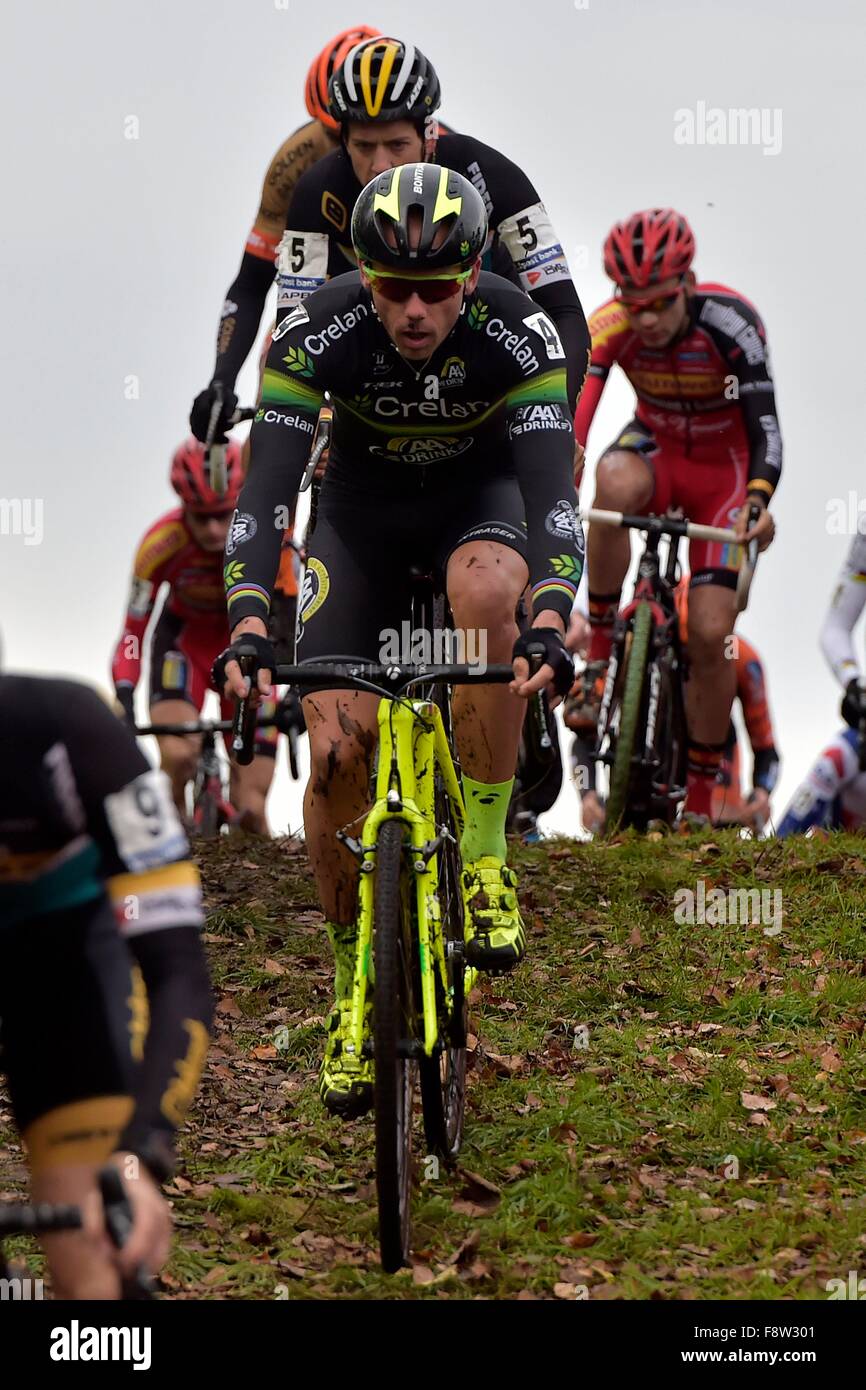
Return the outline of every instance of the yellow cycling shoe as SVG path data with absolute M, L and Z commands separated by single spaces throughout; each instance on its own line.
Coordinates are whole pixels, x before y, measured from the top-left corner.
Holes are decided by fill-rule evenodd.
M 344 999 L 336 1002 L 327 1020 L 328 1036 L 319 1079 L 319 1094 L 327 1110 L 346 1119 L 355 1118 L 367 1112 L 373 1105 L 373 1058 L 364 1054 L 359 1057 L 346 1049 L 351 1046 L 351 999 Z M 368 1002 L 365 1017 L 365 1037 L 369 1036 L 372 1008 Z
M 519 912 L 516 893 L 517 875 L 504 861 L 494 856 L 484 856 L 464 866 L 461 879 L 465 910 L 466 961 L 477 968 L 492 973 L 502 973 L 511 969 L 523 958 L 526 948 L 525 928 Z

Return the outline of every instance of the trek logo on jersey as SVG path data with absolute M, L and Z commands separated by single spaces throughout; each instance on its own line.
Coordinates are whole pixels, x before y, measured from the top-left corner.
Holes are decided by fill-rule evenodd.
M 310 321 L 308 312 L 303 305 L 296 305 L 278 325 L 272 334 L 272 342 L 276 342 L 292 329 L 300 324 L 308 323 Z
M 548 359 L 553 360 L 565 360 L 565 353 L 557 329 L 549 318 L 544 312 L 540 311 L 525 318 L 523 322 L 541 336 L 544 341 Z
M 370 452 L 391 461 L 397 461 L 414 465 L 425 465 L 455 458 L 469 449 L 474 441 L 470 438 L 459 439 L 458 437 L 445 435 L 427 438 L 397 436 L 391 439 L 386 446 L 371 446 Z
M 571 431 L 571 422 L 558 404 L 534 404 L 521 407 L 515 412 L 514 420 L 509 424 L 508 434 L 510 439 L 520 435 L 541 430 Z
M 255 517 L 247 513 L 240 513 L 236 511 L 233 516 L 230 525 L 225 547 L 225 555 L 231 555 L 241 545 L 249 541 L 256 535 L 258 524 Z

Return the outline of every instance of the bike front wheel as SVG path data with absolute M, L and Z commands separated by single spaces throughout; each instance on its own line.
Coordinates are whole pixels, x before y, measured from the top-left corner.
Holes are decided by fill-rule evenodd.
M 607 810 L 607 831 L 612 834 L 622 826 L 630 824 L 630 804 L 635 772 L 635 751 L 639 738 L 650 641 L 652 630 L 652 612 L 648 604 L 642 602 L 635 612 L 627 654 L 620 706 L 619 724 L 610 779 L 610 789 Z
M 412 918 L 402 865 L 405 825 L 397 819 L 384 821 L 377 836 L 374 905 L 374 949 L 375 971 L 374 999 L 375 1117 L 376 1174 L 381 1262 L 386 1272 L 393 1273 L 408 1261 L 411 1229 L 410 1210 L 412 1167 L 412 1113 L 416 1065 L 409 1054 L 416 1037 L 412 956 Z
M 445 838 L 438 852 L 438 893 L 448 986 L 447 997 L 440 1000 L 440 1019 L 442 1024 L 441 1051 L 433 1057 L 421 1056 L 419 1066 L 425 1137 L 430 1151 L 449 1162 L 456 1160 L 462 1141 L 466 1090 L 468 1011 L 465 986 L 466 968 L 464 961 L 464 911 L 460 879 L 461 861 L 456 829 L 441 776 L 437 771 L 435 804 L 437 829 L 445 828 L 451 838 Z

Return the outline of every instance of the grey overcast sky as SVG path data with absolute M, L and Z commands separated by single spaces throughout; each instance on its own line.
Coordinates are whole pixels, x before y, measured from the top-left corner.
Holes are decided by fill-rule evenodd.
M 301 86 L 310 59 L 333 33 L 362 20 L 419 45 L 437 66 L 444 91 L 442 115 L 523 165 L 552 213 L 587 314 L 608 295 L 599 255 L 612 221 L 644 205 L 672 204 L 690 216 L 698 241 L 698 275 L 734 286 L 756 304 L 769 330 L 785 454 L 785 473 L 776 503 L 778 540 L 763 562 L 743 629 L 765 656 L 785 770 L 777 811 L 820 743 L 837 725 L 838 695 L 816 647 L 817 631 L 849 539 L 827 527 L 832 499 L 863 496 L 862 433 L 864 192 L 863 153 L 866 29 L 862 0 L 737 0 L 537 0 L 534 5 L 446 0 L 428 6 L 259 0 L 152 0 L 138 5 L 119 0 L 18 1 L 4 6 L 2 158 L 5 432 L 0 496 L 42 505 L 42 541 L 0 533 L 0 620 L 7 666 L 78 675 L 107 686 L 110 652 L 119 634 L 133 552 L 139 536 L 173 500 L 166 481 L 170 452 L 185 433 L 190 398 L 209 380 L 218 310 L 236 270 L 269 159 L 283 138 L 306 119 Z M 679 144 L 684 118 L 714 108 L 763 108 L 765 144 Z M 588 450 L 591 461 L 630 414 L 632 395 L 622 379 L 613 379 L 596 419 Z M 297 801 L 282 788 L 271 809 L 274 828 L 298 822 Z M 573 793 L 567 788 L 547 826 L 568 829 L 574 824 Z M 241 376 L 242 398 L 255 389 L 252 368 Z

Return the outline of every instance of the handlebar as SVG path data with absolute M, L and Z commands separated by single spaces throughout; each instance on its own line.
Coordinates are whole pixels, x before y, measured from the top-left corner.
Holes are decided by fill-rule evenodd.
M 30 1204 L 15 1203 L 0 1206 L 0 1239 L 17 1235 L 34 1235 L 81 1229 L 83 1225 L 81 1209 L 76 1205 L 44 1203 Z M 132 1230 L 134 1219 L 132 1207 L 119 1172 L 113 1165 L 108 1164 L 98 1173 L 98 1182 L 102 1198 L 106 1229 L 116 1249 L 123 1249 Z M 122 1286 L 122 1299 L 127 1300 L 151 1299 L 154 1295 L 153 1280 L 142 1264 L 132 1276 L 124 1279 Z M 0 1256 L 0 1274 L 3 1268 L 2 1256 Z
M 614 511 L 592 508 L 580 513 L 580 520 L 624 528 L 642 530 L 657 534 L 741 546 L 745 544 L 733 530 L 692 523 L 686 518 L 676 518 L 652 515 L 646 516 L 629 515 Z
M 83 1223 L 80 1210 L 77 1206 L 45 1203 L 39 1203 L 32 1205 L 16 1203 L 0 1205 L 0 1239 L 20 1235 L 31 1235 L 68 1230 L 80 1229 Z
M 581 514 L 581 520 L 600 524 L 645 531 L 650 533 L 737 546 L 744 551 L 738 573 L 736 593 L 736 610 L 738 614 L 746 609 L 758 557 L 758 542 L 754 539 L 746 543 L 733 530 L 692 523 L 688 519 L 656 516 L 635 516 L 607 510 L 591 508 Z M 749 510 L 748 522 L 750 529 L 761 513 L 757 503 L 751 502 Z
M 417 684 L 505 684 L 515 679 L 512 665 L 491 665 L 484 669 L 466 664 L 438 665 L 392 663 L 387 665 L 345 658 L 301 665 L 279 665 L 271 674 L 272 682 L 301 688 L 322 685 L 369 691 L 385 698 L 398 697 Z M 248 696 L 237 702 L 233 724 L 232 755 L 239 764 L 247 765 L 253 758 L 252 731 L 255 725 L 255 711 Z M 242 641 L 236 646 L 242 675 L 252 682 L 256 659 L 255 648 L 244 646 Z
M 134 725 L 133 732 L 138 736 L 154 736 L 171 735 L 182 736 L 189 735 L 227 733 L 233 729 L 233 720 L 229 719 L 212 720 L 202 719 L 203 720 L 162 724 Z M 277 726 L 280 722 L 278 715 L 267 716 L 256 719 L 256 728 L 266 728 Z

